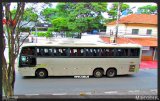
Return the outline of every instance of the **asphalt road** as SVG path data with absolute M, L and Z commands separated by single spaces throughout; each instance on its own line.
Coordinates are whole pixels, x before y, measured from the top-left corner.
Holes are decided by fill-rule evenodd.
M 23 77 L 19 74 L 17 70 L 16 71 L 15 93 L 15 95 L 62 95 L 79 95 L 83 94 L 90 95 L 138 95 L 156 95 L 157 93 L 157 69 L 140 69 L 140 72 L 136 74 L 132 75 L 119 76 L 114 78 L 108 78 L 104 76 L 105 77 L 100 78 L 96 78 L 92 77 L 83 79 L 71 77 L 50 77 L 45 79 L 41 79 L 33 77 Z

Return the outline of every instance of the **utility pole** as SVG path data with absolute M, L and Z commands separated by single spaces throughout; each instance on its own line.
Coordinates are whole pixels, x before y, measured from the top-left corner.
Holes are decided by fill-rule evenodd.
M 35 28 L 36 38 L 36 42 L 37 44 L 37 39 L 38 35 L 37 30 L 37 22 L 35 24 Z
M 117 42 L 118 30 L 119 21 L 120 15 L 120 10 L 122 2 L 119 2 L 118 5 L 117 17 L 116 26 L 116 30 L 115 37 L 113 43 L 116 43 Z

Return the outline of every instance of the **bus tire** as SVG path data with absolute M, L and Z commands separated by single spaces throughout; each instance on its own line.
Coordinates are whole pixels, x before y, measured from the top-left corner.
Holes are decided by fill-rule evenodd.
M 115 68 L 109 68 L 106 73 L 106 76 L 110 78 L 115 77 L 117 74 L 117 72 Z
M 48 74 L 47 70 L 43 69 L 38 69 L 36 72 L 36 77 L 41 78 L 45 78 L 49 75 Z
M 101 78 L 103 75 L 103 70 L 101 69 L 96 69 L 95 71 L 94 69 L 93 76 L 97 78 Z

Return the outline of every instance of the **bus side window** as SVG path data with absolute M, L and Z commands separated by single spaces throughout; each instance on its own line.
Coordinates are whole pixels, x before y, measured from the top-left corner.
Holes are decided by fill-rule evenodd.
M 82 49 L 84 48 L 80 49 L 81 54 L 80 52 L 81 56 L 84 56 L 84 49 Z
M 58 48 L 54 49 L 57 50 L 55 52 L 55 56 L 60 56 L 60 52 Z
M 109 56 L 113 56 L 113 49 L 109 49 Z
M 139 55 L 139 51 L 138 50 L 140 49 L 134 49 L 134 56 L 138 56 Z
M 74 56 L 73 48 L 70 48 L 70 56 Z
M 96 53 L 96 56 L 100 56 L 100 49 L 95 49 Z
M 86 49 L 86 56 L 93 56 L 92 49 Z
M 116 49 L 116 56 L 123 56 L 122 53 L 122 49 Z
M 100 48 L 99 52 L 99 56 L 102 56 L 102 48 Z
M 109 56 L 109 49 L 106 49 L 106 56 Z
M 93 49 L 89 49 L 89 56 L 93 56 Z
M 85 49 L 86 53 L 86 56 L 89 56 L 89 50 L 87 49 Z
M 74 56 L 77 56 L 77 49 L 73 49 L 73 52 Z
M 138 56 L 138 52 L 137 49 L 130 49 L 130 56 Z
M 46 56 L 50 55 L 48 53 L 48 49 L 46 48 L 44 48 L 44 55 Z
M 37 56 L 40 56 L 40 52 L 39 48 L 35 49 L 37 50 Z
M 52 56 L 53 51 L 52 48 L 49 48 L 48 51 L 48 55 L 51 56 Z
M 93 56 L 97 56 L 96 51 L 96 49 L 93 49 Z
M 62 49 L 58 49 L 58 50 L 57 53 L 58 51 L 58 56 L 62 56 Z
M 60 49 L 62 50 L 62 56 L 67 56 L 67 48 Z
M 57 56 L 56 53 L 56 49 L 54 47 L 53 51 L 53 55 L 56 56 Z
M 123 56 L 128 56 L 128 49 L 123 49 Z
M 77 56 L 81 56 L 81 49 L 78 48 L 77 51 Z
M 105 50 L 103 49 L 101 49 L 101 56 L 106 56 L 104 55 L 105 53 L 104 54 Z
M 44 49 L 42 48 L 40 48 L 40 56 L 44 56 Z

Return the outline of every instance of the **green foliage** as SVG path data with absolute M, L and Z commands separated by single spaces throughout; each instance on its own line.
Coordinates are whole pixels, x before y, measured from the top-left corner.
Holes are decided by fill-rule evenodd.
M 19 30 L 22 32 L 27 32 L 31 29 L 28 27 L 29 28 L 24 28 L 24 27 Z
M 50 21 L 56 17 L 56 12 L 58 12 L 57 9 L 51 8 L 48 8 L 44 9 L 41 13 L 41 15 L 45 17 L 45 20 L 50 22 Z
M 113 3 L 111 7 L 109 8 L 107 12 L 108 14 L 111 18 L 111 19 L 115 19 L 113 20 L 117 19 L 117 13 L 118 7 L 118 3 Z M 127 9 L 130 9 L 130 6 L 127 4 L 122 3 L 120 8 L 120 12 L 122 12 Z M 129 14 L 133 13 L 133 11 L 131 10 L 129 10 Z
M 38 14 L 35 13 L 32 8 L 28 8 L 26 9 L 25 10 L 23 15 L 23 19 L 21 20 L 26 21 L 37 21 L 38 17 Z M 12 14 L 12 18 L 14 18 L 16 13 L 16 10 L 12 10 L 11 12 Z
M 24 11 L 23 20 L 28 21 L 32 20 L 30 21 L 36 21 L 38 19 L 38 15 L 31 9 L 33 8 L 28 8 Z
M 103 24 L 102 25 L 103 18 L 101 14 L 101 13 L 106 11 L 106 9 L 107 3 L 100 3 L 94 2 L 96 3 L 92 3 L 88 2 L 90 3 L 59 3 L 55 9 L 51 8 L 47 8 L 41 12 L 44 17 L 45 17 L 47 21 L 51 21 L 53 27 L 48 29 L 49 32 L 53 31 L 56 32 L 66 32 L 67 37 L 73 35 L 71 34 L 76 32 L 81 33 L 89 30 L 96 29 L 100 29 L 100 28 Z
M 37 36 L 40 37 L 44 37 L 48 36 L 47 33 L 48 32 L 37 32 Z M 36 35 L 36 32 L 32 32 L 33 35 Z
M 47 37 L 52 37 L 52 33 L 50 32 L 46 32 L 45 35 L 45 37 L 49 38 Z
M 63 31 L 68 30 L 68 24 L 67 26 L 68 22 L 68 20 L 69 19 L 60 17 L 58 18 L 57 18 L 53 20 L 52 21 L 52 26 L 53 24 L 52 30 L 56 32 L 60 32 Z M 51 30 L 50 28 L 49 30 Z
M 139 7 L 137 11 L 138 12 L 142 14 L 153 14 L 157 13 L 157 6 L 147 5 L 145 6 Z
M 36 35 L 36 32 L 33 32 L 30 34 L 35 35 Z

